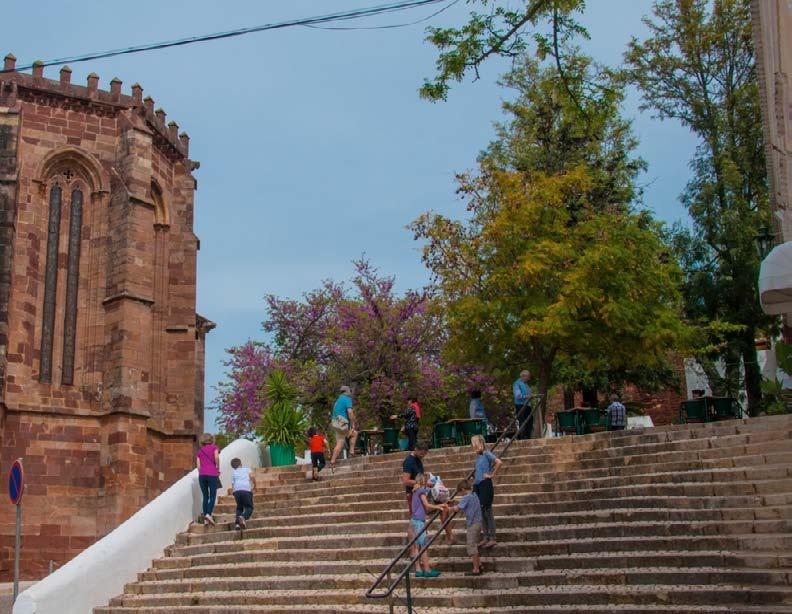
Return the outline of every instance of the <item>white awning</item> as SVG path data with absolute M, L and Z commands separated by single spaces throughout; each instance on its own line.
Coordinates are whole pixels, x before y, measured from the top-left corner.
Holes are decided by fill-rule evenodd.
M 758 286 L 762 309 L 765 313 L 773 315 L 792 313 L 792 240 L 775 247 L 761 263 Z

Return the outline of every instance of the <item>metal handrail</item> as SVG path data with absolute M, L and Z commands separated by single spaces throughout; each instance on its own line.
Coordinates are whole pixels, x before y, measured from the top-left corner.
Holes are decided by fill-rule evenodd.
M 365 594 L 366 598 L 382 599 L 390 597 L 401 581 L 406 578 L 407 602 L 408 612 L 412 612 L 409 576 L 410 571 L 423 554 L 429 548 L 457 514 L 458 510 L 450 514 L 446 520 L 441 524 L 437 531 L 410 561 L 402 572 L 398 574 L 384 592 L 375 592 L 377 588 L 386 577 L 390 575 L 395 566 L 418 540 L 428 529 L 432 522 L 440 516 L 441 512 L 437 511 L 427 520 L 423 529 L 417 533 L 381 573 Z M 524 403 L 514 420 L 516 431 L 503 450 L 501 456 L 505 455 L 514 440 L 520 436 L 542 402 L 541 397 L 531 410 L 530 414 L 521 422 L 521 418 L 529 402 Z M 493 452 L 505 438 L 510 429 L 507 427 L 489 450 Z M 456 488 L 448 500 L 452 499 L 460 492 Z M 475 471 L 471 471 L 467 478 L 468 480 L 474 475 Z

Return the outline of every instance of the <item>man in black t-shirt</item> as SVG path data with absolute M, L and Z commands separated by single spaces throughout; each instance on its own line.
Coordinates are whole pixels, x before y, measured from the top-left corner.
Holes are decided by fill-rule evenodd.
M 415 477 L 419 474 L 424 473 L 423 460 L 428 450 L 427 445 L 419 442 L 415 446 L 415 450 L 410 453 L 403 462 L 402 482 L 405 487 L 408 512 L 408 519 L 410 518 L 412 510 L 412 493 L 415 482 Z
M 428 446 L 424 443 L 416 443 L 415 450 L 406 457 L 403 463 L 402 483 L 405 487 L 406 493 L 406 500 L 408 512 L 408 521 L 412 515 L 412 510 L 413 488 L 415 484 L 415 477 L 419 474 L 425 473 L 423 464 L 423 460 L 428 450 Z M 446 527 L 446 544 L 450 546 L 453 542 L 452 537 L 452 527 L 450 522 Z M 441 522 L 445 522 L 449 512 L 443 511 L 440 517 Z M 408 523 L 408 541 L 412 540 L 412 526 Z

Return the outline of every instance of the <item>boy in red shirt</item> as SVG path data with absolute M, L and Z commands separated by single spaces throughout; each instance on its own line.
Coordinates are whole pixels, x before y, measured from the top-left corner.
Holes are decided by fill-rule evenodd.
M 312 468 L 312 481 L 319 481 L 319 472 L 324 468 L 326 463 L 325 458 L 325 451 L 329 452 L 329 442 L 323 435 L 319 433 L 315 427 L 311 427 L 308 431 L 308 446 L 311 454 Z

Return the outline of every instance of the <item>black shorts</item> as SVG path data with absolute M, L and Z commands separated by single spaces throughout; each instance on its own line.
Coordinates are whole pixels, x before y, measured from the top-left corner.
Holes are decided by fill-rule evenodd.
M 320 470 L 323 469 L 326 463 L 325 459 L 324 452 L 311 452 L 311 458 L 312 466 Z

